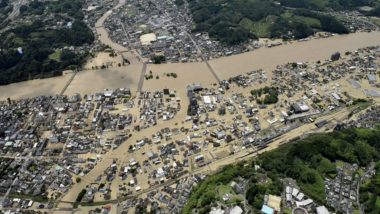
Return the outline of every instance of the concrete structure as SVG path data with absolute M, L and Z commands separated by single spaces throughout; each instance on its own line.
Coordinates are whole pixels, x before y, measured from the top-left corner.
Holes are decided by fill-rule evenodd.
M 297 207 L 292 210 L 292 214 L 308 214 L 307 210 L 301 207 Z
M 316 208 L 317 212 L 317 214 L 329 214 L 329 212 L 325 206 L 320 206 Z
M 296 103 L 292 105 L 292 109 L 293 109 L 295 113 L 300 113 L 304 112 L 309 111 L 309 107 L 304 103 Z
M 235 206 L 229 213 L 230 214 L 242 214 L 243 212 L 243 211 L 239 206 Z

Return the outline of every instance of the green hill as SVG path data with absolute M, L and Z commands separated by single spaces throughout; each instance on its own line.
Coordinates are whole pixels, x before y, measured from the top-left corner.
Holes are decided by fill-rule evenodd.
M 88 53 L 85 51 L 78 51 L 77 47 L 81 47 L 86 44 L 91 44 L 94 39 L 93 33 L 81 19 L 83 18 L 82 7 L 82 1 L 78 0 L 46 1 L 45 2 L 33 0 L 27 5 L 20 6 L 20 17 L 9 25 L 0 35 L 0 85 L 36 78 L 43 78 L 60 75 L 64 69 L 74 69 L 82 64 Z M 20 20 L 29 20 L 25 22 Z
M 320 11 L 347 10 L 352 10 L 357 9 L 362 6 L 370 6 L 376 8 L 366 14 L 369 15 L 378 15 L 380 4 L 380 0 L 282 0 L 278 1 L 262 0 L 188 0 L 190 8 L 195 24 L 194 31 L 207 31 L 209 35 L 227 45 L 233 45 L 241 43 L 253 38 L 262 37 L 293 39 L 297 39 L 304 38 L 311 35 L 316 31 L 324 31 L 341 34 L 348 33 L 348 29 L 339 21 L 335 17 L 328 15 L 323 15 Z

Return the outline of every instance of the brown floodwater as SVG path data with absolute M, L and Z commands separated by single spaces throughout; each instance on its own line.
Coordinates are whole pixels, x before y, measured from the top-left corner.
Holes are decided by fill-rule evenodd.
M 290 62 L 299 62 L 323 60 L 327 59 L 336 51 L 343 53 L 347 51 L 353 51 L 363 47 L 380 45 L 380 31 L 355 33 L 346 35 L 337 35 L 332 37 L 321 39 L 313 39 L 308 41 L 300 42 L 295 41 L 284 45 L 271 48 L 263 48 L 253 51 L 226 57 L 211 60 L 208 62 L 220 79 L 227 79 L 232 76 L 245 73 L 260 68 L 266 70 L 269 78 L 271 75 L 271 71 L 278 65 Z M 217 82 L 204 62 L 195 62 L 193 63 L 176 63 L 157 65 L 148 64 L 147 69 L 147 73 L 151 70 L 155 78 L 158 75 L 159 79 L 144 81 L 143 89 L 150 90 L 165 88 L 170 88 L 179 92 L 184 92 L 186 85 L 199 82 L 207 85 Z M 134 91 L 137 89 L 138 82 L 142 66 L 141 62 L 135 61 L 132 65 L 121 68 L 114 68 L 107 70 L 96 71 L 90 70 L 80 72 L 75 78 L 67 89 L 66 94 L 81 93 L 90 93 L 101 91 L 105 88 L 114 89 L 120 87 L 127 87 Z M 56 77 L 47 79 L 27 81 L 4 86 L 0 86 L 0 100 L 4 100 L 10 97 L 14 99 L 42 95 L 49 95 L 59 93 L 69 78 L 65 77 Z M 99 40 L 103 43 L 108 45 L 119 52 L 124 52 L 128 49 L 120 45 L 115 43 L 108 37 L 108 33 L 103 26 L 104 21 L 112 12 L 108 11 L 96 23 L 97 31 L 100 35 Z M 165 73 L 173 73 L 178 73 L 178 78 L 171 78 L 165 77 Z M 120 0 L 119 4 L 115 7 L 119 7 L 124 4 L 124 0 Z M 134 56 L 129 52 L 125 52 L 126 56 Z

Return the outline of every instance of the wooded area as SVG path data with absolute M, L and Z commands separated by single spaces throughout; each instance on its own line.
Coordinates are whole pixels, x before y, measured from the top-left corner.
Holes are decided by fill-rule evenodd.
M 84 22 L 80 20 L 83 16 L 81 9 L 82 5 L 81 1 L 77 0 L 63 0 L 65 1 L 48 2 L 32 1 L 29 6 L 22 7 L 22 15 L 25 16 L 29 13 L 36 14 L 55 14 L 66 13 L 73 16 L 71 18 L 67 18 L 67 22 L 72 22 L 72 26 L 54 27 L 55 23 L 51 21 L 48 22 L 37 19 L 30 24 L 25 24 L 19 25 L 6 31 L 0 35 L 0 85 L 37 78 L 43 78 L 60 75 L 64 69 L 75 69 L 83 63 L 88 53 L 86 52 L 75 52 L 70 49 L 64 47 L 76 47 L 92 43 L 94 39 L 94 35 Z
M 194 31 L 204 32 L 205 30 L 212 37 L 227 45 L 234 45 L 246 42 L 250 39 L 254 39 L 258 37 L 283 38 L 286 39 L 299 39 L 307 37 L 318 31 L 325 31 L 335 33 L 344 34 L 349 32 L 347 28 L 338 20 L 334 17 L 329 15 L 323 15 L 313 11 L 344 10 L 351 10 L 356 9 L 361 6 L 373 6 L 375 9 L 366 13 L 366 15 L 378 15 L 380 10 L 380 2 L 377 0 L 314 0 L 307 1 L 301 0 L 282 0 L 278 3 L 266 0 L 189 0 L 190 9 L 192 13 L 195 24 Z

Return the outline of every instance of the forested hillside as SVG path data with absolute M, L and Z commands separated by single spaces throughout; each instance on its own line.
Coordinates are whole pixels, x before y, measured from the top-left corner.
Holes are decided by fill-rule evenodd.
M 88 53 L 85 51 L 78 51 L 78 47 L 92 43 L 94 39 L 94 35 L 82 20 L 83 16 L 82 9 L 82 1 L 78 0 L 48 1 L 44 2 L 33 0 L 27 5 L 20 6 L 20 17 L 9 27 L 4 30 L 0 35 L 0 85 L 36 78 L 42 78 L 61 75 L 63 69 L 74 69 L 81 65 Z M 24 18 L 27 22 L 21 22 Z
M 379 0 L 310 0 L 282 0 L 278 1 L 262 0 L 188 0 L 195 24 L 194 31 L 207 31 L 209 35 L 225 44 L 230 45 L 238 44 L 246 41 L 252 38 L 263 37 L 292 39 L 293 38 L 297 39 L 304 38 L 311 35 L 317 31 L 324 31 L 341 34 L 348 33 L 348 29 L 335 17 L 330 15 L 325 15 L 319 12 L 339 10 L 352 10 L 357 9 L 362 6 L 370 6 L 375 9 L 367 12 L 367 15 L 379 15 L 380 4 Z
M 8 15 L 12 10 L 12 5 L 11 5 L 9 0 L 0 0 L 0 24 L 6 19 Z

